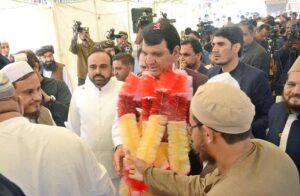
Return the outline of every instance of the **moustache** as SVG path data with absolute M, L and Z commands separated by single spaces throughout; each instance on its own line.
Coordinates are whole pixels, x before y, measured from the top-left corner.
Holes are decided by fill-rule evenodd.
M 105 77 L 104 76 L 100 74 L 96 74 L 93 78 L 94 79 L 97 77 L 102 77 L 100 78 L 105 79 Z
M 288 100 L 290 100 L 292 98 L 296 98 L 300 99 L 300 94 L 294 94 L 290 96 L 289 96 Z
M 46 61 L 45 64 L 50 64 L 54 63 L 54 61 Z

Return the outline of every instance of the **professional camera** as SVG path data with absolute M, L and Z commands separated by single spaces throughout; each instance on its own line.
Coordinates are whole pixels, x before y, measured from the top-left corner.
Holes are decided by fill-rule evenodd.
M 87 27 L 81 27 L 82 23 L 79 21 L 74 20 L 73 31 L 73 32 L 77 33 L 85 31 L 89 31 L 89 28 Z
M 160 20 L 164 20 L 170 23 L 175 23 L 176 21 L 176 19 L 168 19 L 167 17 L 167 13 L 161 12 L 160 13 L 162 17 L 161 16 Z
M 207 42 L 211 41 L 209 40 L 209 36 L 214 33 L 214 31 L 217 29 L 212 25 L 213 23 L 214 22 L 210 21 L 205 22 L 201 21 L 197 24 L 198 30 L 197 28 L 197 32 L 200 36 L 201 41 L 203 45 L 207 44 Z
M 280 30 L 275 28 L 271 26 L 270 28 L 271 28 L 270 32 L 267 38 L 268 48 L 267 52 L 270 54 L 274 54 L 275 51 L 279 50 L 279 49 L 284 42 L 285 38 L 285 37 L 280 34 Z
M 122 35 L 116 34 L 115 33 L 115 29 L 111 28 L 113 29 L 111 29 L 108 31 L 107 32 L 105 37 L 107 38 L 105 39 L 114 40 L 117 38 L 121 38 Z
M 148 24 L 152 23 L 153 19 L 151 18 L 156 17 L 156 14 L 151 15 L 147 10 L 144 10 L 142 14 L 143 15 L 139 17 L 137 21 L 136 25 L 138 28 L 147 26 Z

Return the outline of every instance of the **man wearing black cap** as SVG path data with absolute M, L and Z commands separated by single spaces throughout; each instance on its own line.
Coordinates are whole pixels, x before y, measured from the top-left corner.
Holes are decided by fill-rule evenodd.
M 55 61 L 53 54 L 54 54 L 54 49 L 52 45 L 47 45 L 43 46 L 36 51 L 36 54 L 39 58 L 41 66 L 42 75 L 49 78 L 53 78 L 57 80 L 61 80 L 65 82 L 67 85 L 71 93 L 72 91 L 72 85 L 70 79 L 69 74 L 64 64 L 60 63 Z

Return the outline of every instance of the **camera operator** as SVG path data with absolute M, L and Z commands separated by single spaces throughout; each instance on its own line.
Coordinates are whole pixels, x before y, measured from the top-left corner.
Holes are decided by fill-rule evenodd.
M 87 74 L 87 57 L 90 52 L 95 44 L 93 40 L 90 38 L 89 29 L 88 27 L 81 27 L 81 22 L 79 21 L 75 21 L 75 23 L 73 26 L 73 37 L 71 42 L 70 49 L 69 49 L 72 53 L 77 55 L 77 66 L 78 86 L 79 86 L 85 83 L 85 79 Z M 82 43 L 77 43 L 78 38 L 78 34 Z
M 132 45 L 129 41 L 128 43 L 128 36 L 127 32 L 121 31 L 120 30 L 117 36 L 116 35 L 117 48 L 119 51 L 117 52 L 124 52 L 130 54 L 132 54 Z
M 281 95 L 282 93 L 283 87 L 285 82 L 287 78 L 287 73 L 290 68 L 299 55 L 300 53 L 300 40 L 299 25 L 299 21 L 295 20 L 291 20 L 287 22 L 286 27 L 286 41 L 282 48 L 281 48 L 277 51 L 274 54 L 274 60 L 277 66 L 277 71 L 275 79 L 275 91 L 276 95 Z

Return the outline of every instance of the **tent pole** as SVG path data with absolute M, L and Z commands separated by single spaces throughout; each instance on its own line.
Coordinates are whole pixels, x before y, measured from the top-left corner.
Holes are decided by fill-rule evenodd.
M 98 17 L 97 9 L 97 5 L 96 0 L 93 0 L 94 8 L 95 17 L 96 27 L 97 37 L 98 41 L 101 41 L 100 34 L 99 26 L 98 21 L 99 20 L 102 18 L 99 16 Z
M 127 19 L 128 23 L 128 36 L 130 39 L 131 42 L 131 29 L 133 28 L 130 28 L 130 20 L 131 22 L 130 17 L 130 9 L 129 2 L 130 4 L 129 0 L 127 0 L 127 9 L 128 21 Z
M 60 40 L 58 39 L 60 39 L 58 31 L 59 31 L 58 26 L 57 19 L 56 10 L 55 12 L 56 7 L 56 3 L 55 2 L 51 2 L 52 20 L 53 19 L 55 34 L 56 44 L 58 51 L 57 50 L 58 57 L 58 61 L 61 61 L 61 54 L 62 56 L 61 50 L 62 52 L 61 47 Z

